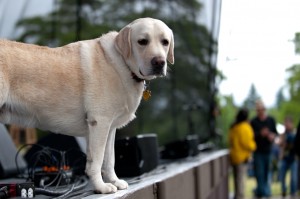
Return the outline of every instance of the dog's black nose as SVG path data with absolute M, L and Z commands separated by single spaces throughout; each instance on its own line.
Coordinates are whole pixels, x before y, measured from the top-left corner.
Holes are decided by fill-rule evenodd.
M 164 67 L 166 62 L 165 61 L 162 57 L 155 57 L 151 60 L 151 64 L 153 68 L 154 73 L 158 74 L 162 73 L 162 71 Z

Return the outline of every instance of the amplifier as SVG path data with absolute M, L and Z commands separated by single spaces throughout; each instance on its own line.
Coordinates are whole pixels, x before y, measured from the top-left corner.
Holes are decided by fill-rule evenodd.
M 179 140 L 172 142 L 169 143 L 164 146 L 162 151 L 161 152 L 161 158 L 164 159 L 178 159 L 185 158 L 191 156 L 196 156 L 199 152 L 198 146 L 199 142 L 198 136 L 196 135 L 189 135 L 183 140 Z
M 117 139 L 115 143 L 115 170 L 117 175 L 121 177 L 130 177 L 137 176 L 154 169 L 157 167 L 159 161 L 159 157 L 157 136 L 154 134 L 145 134 L 139 135 L 133 137 L 129 137 L 121 139 Z

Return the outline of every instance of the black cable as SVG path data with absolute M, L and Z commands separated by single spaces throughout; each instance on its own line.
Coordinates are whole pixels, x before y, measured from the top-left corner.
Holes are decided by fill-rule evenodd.
M 5 187 L 0 188 L 0 199 L 7 199 L 8 197 L 8 193 L 7 186 L 3 186 Z
M 40 188 L 36 187 L 35 189 L 35 193 L 49 196 L 61 196 L 68 193 L 69 194 L 68 192 L 70 192 L 70 189 L 55 190 Z M 73 184 L 72 185 L 73 188 L 72 189 L 71 187 L 72 191 L 77 191 L 83 189 L 86 185 L 87 187 L 88 181 L 86 177 L 81 177 L 79 181 L 76 182 Z M 76 184 L 80 181 L 80 184 L 76 185 Z
M 36 166 L 38 163 L 42 163 L 47 166 L 55 166 L 59 169 L 61 165 L 59 165 L 64 163 L 62 162 L 65 162 L 63 157 L 65 153 L 55 149 L 36 144 L 25 144 L 18 150 L 16 155 L 15 157 L 15 161 L 16 165 L 19 175 L 21 175 L 17 159 L 18 159 L 18 156 L 21 150 L 25 148 L 25 147 L 32 146 L 40 147 L 42 149 L 37 151 L 31 156 L 31 157 L 29 161 L 30 165 L 32 165 L 33 166 L 27 168 L 27 170 L 29 178 L 34 179 L 34 175 L 36 171 Z M 55 156 L 60 156 L 62 160 L 63 161 L 59 161 L 57 157 Z
M 52 196 L 60 198 L 64 198 L 72 193 L 80 190 L 87 186 L 88 181 L 86 177 L 77 178 L 77 180 L 74 180 L 74 183 L 70 184 L 71 180 L 72 180 L 70 174 L 65 171 L 64 168 L 67 163 L 66 154 L 72 150 L 65 151 L 61 151 L 47 147 L 35 144 L 26 144 L 21 147 L 17 152 L 15 159 L 19 174 L 21 174 L 17 160 L 21 150 L 28 146 L 36 146 L 41 148 L 31 156 L 29 162 L 31 166 L 28 169 L 28 175 L 31 180 L 35 180 L 35 174 L 38 170 L 37 165 L 40 165 L 41 162 L 43 165 L 57 168 L 57 172 L 54 177 L 50 182 L 47 182 L 47 173 L 46 176 L 41 178 L 39 184 L 43 188 L 37 187 L 35 189 L 35 194 L 41 194 L 49 196 Z M 63 179 L 66 185 L 62 186 L 60 185 Z M 41 167 L 40 170 L 41 172 L 45 172 Z
M 18 158 L 19 154 L 23 148 L 24 150 L 25 147 L 32 146 L 38 146 L 44 148 L 40 145 L 34 144 L 27 144 L 23 145 L 22 147 L 20 147 L 15 156 L 15 162 L 17 169 L 19 175 L 21 175 L 21 172 L 19 168 L 18 162 Z
M 0 191 L 0 199 L 7 199 L 8 197 L 4 191 Z
M 75 199 L 82 198 L 95 194 L 95 191 L 93 190 L 83 190 L 85 191 L 80 191 L 74 192 L 74 191 L 70 194 L 69 194 L 67 198 L 70 199 Z
M 47 176 L 41 178 L 39 183 L 39 187 L 45 187 L 45 181 L 48 181 L 50 178 Z
M 64 194 L 59 196 L 60 197 L 53 198 L 56 199 L 64 198 L 68 195 L 74 190 L 75 184 L 73 184 L 71 188 L 70 190 L 69 188 L 68 192 L 67 190 L 65 194 L 64 192 Z
M 59 177 L 59 183 L 56 184 L 59 185 L 61 176 L 59 172 L 52 181 L 45 185 L 44 184 L 44 188 L 50 187 L 50 186 L 54 184 L 54 183 Z
M 56 187 L 54 188 L 58 188 L 60 184 L 63 177 L 63 174 L 61 173 L 60 172 L 58 182 L 56 183 Z M 67 178 L 68 178 L 68 177 L 67 176 Z M 69 183 L 68 182 L 68 184 L 69 184 Z

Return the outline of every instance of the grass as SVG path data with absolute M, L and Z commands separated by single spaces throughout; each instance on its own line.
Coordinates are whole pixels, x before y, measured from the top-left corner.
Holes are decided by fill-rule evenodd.
M 245 195 L 247 199 L 253 198 L 253 190 L 256 186 L 256 181 L 254 177 L 248 177 L 246 178 L 245 187 Z M 274 180 L 271 185 L 271 190 L 272 196 L 281 196 L 281 186 L 279 181 L 275 182 Z M 229 189 L 230 193 L 234 193 L 233 176 L 231 172 L 229 179 Z M 287 188 L 289 188 L 289 184 L 290 174 L 288 171 L 286 180 Z M 289 189 L 288 190 L 289 192 Z

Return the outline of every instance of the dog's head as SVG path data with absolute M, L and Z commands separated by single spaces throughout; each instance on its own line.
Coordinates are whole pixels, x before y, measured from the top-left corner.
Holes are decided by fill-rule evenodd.
M 158 76 L 165 76 L 167 71 L 167 60 L 172 64 L 174 63 L 174 42 L 173 33 L 171 29 L 163 22 L 159 20 L 150 18 L 142 18 L 134 21 L 123 28 L 118 34 L 115 41 L 115 46 L 118 51 L 123 57 L 126 63 L 130 68 L 131 71 L 138 77 L 142 79 L 150 80 Z

